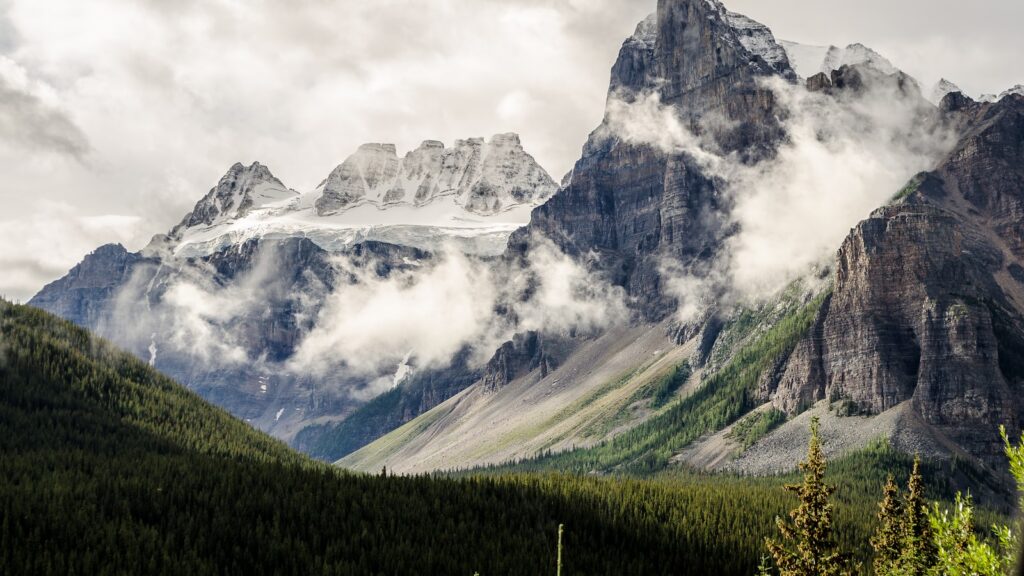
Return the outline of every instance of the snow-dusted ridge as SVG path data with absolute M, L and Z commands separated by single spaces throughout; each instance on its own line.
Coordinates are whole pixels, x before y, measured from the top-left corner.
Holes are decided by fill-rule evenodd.
M 766 26 L 746 16 L 725 10 L 724 19 L 737 34 L 740 44 L 748 51 L 763 58 L 768 64 L 777 70 L 783 70 L 789 63 L 787 54 L 783 47 L 778 43 L 770 29 Z
M 318 214 L 322 216 L 338 213 L 364 203 L 385 207 L 400 205 L 422 206 L 445 196 L 453 196 L 455 203 L 471 213 L 485 216 L 500 213 L 510 208 L 550 196 L 558 187 L 550 177 L 524 150 L 517 134 L 498 134 L 488 142 L 481 138 L 458 140 L 452 148 L 445 148 L 441 142 L 429 140 L 399 159 L 392 144 L 365 144 L 335 169 L 316 190 L 318 197 L 314 205 Z
M 808 78 L 819 73 L 829 74 L 845 65 L 864 65 L 887 75 L 895 74 L 900 71 L 890 61 L 874 50 L 859 43 L 852 44 L 844 48 L 807 45 L 795 42 L 782 40 L 780 44 L 788 56 L 790 63 L 801 78 Z
M 997 96 L 993 94 L 987 94 L 980 96 L 979 101 L 984 102 L 996 102 L 1010 95 L 1024 95 L 1024 85 L 1019 84 L 1007 90 L 1006 90 Z
M 452 149 L 439 142 L 428 141 L 399 159 L 393 144 L 364 144 L 314 189 L 303 194 L 287 188 L 263 164 L 235 164 L 184 220 L 167 235 L 157 235 L 146 249 L 146 253 L 189 257 L 206 255 L 252 238 L 307 237 L 328 251 L 337 251 L 359 241 L 374 240 L 432 250 L 451 244 L 468 254 L 500 255 L 510 234 L 529 221 L 530 212 L 557 191 L 557 185 L 522 147 L 517 134 L 499 134 L 487 141 L 477 138 L 457 141 Z
M 963 93 L 962 89 L 955 84 L 944 78 L 941 78 L 935 85 L 932 90 L 929 98 L 932 103 L 937 104 L 948 94 L 958 92 Z

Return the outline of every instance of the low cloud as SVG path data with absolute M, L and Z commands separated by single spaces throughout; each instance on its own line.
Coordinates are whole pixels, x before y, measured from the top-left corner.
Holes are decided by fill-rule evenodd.
M 513 271 L 512 293 L 505 296 L 513 301 L 511 307 L 517 320 L 512 331 L 529 331 L 567 333 L 573 331 L 591 332 L 628 319 L 625 291 L 588 272 L 585 267 L 560 251 L 552 242 L 541 236 L 535 234 L 527 258 L 527 266 Z M 521 299 L 520 295 L 528 292 L 529 298 Z M 512 334 L 506 334 L 503 339 L 508 340 Z
M 312 379 L 326 383 L 358 400 L 366 400 L 392 388 L 417 371 L 446 368 L 462 352 L 473 367 L 482 367 L 501 344 L 520 332 L 533 331 L 549 334 L 588 333 L 629 319 L 623 290 L 598 279 L 548 241 L 538 236 L 523 261 L 511 266 L 470 257 L 453 248 L 408 267 L 392 269 L 387 276 L 378 276 L 378 263 L 341 254 L 331 257 L 333 288 L 329 288 L 307 269 L 299 283 L 280 273 L 289 268 L 272 242 L 260 247 L 250 268 L 227 280 L 210 265 L 200 261 L 176 261 L 138 266 L 129 282 L 119 291 L 113 309 L 99 330 L 158 363 L 187 361 L 197 374 L 239 368 L 284 374 L 297 380 Z M 268 343 L 258 339 L 270 325 L 287 325 L 299 330 L 293 353 L 284 358 L 268 356 Z
M 368 271 L 358 272 L 356 283 L 340 286 L 327 299 L 314 328 L 303 341 L 290 363 L 293 370 L 321 373 L 342 366 L 359 375 L 378 375 L 387 367 L 395 367 L 412 353 L 421 367 L 433 367 L 445 364 L 464 346 L 483 333 L 491 317 L 497 294 L 489 268 L 455 251 L 448 250 L 438 263 L 420 272 L 399 273 L 387 278 L 379 278 Z
M 691 132 L 683 123 L 677 110 L 671 106 L 662 103 L 660 94 L 656 92 L 650 92 L 629 98 L 623 94 L 613 94 L 608 101 L 605 123 L 600 129 L 599 137 L 614 137 L 629 144 L 639 144 L 651 146 L 666 154 L 688 154 L 692 160 L 709 174 L 716 175 L 725 170 L 726 159 L 708 150 L 713 148 L 713 144 Z
M 908 94 L 898 89 L 895 82 L 877 82 L 864 93 L 829 96 L 776 80 L 769 85 L 788 114 L 784 124 L 789 137 L 774 160 L 749 168 L 737 167 L 729 185 L 735 203 L 732 215 L 740 231 L 729 241 L 730 273 L 733 289 L 754 297 L 770 295 L 817 264 L 830 260 L 853 226 L 884 204 L 916 173 L 930 169 L 955 144 L 955 135 L 935 122 L 931 105 L 919 98 L 913 87 Z
M 523 264 L 507 269 L 469 257 L 451 248 L 443 253 L 434 264 L 382 278 L 369 273 L 355 271 L 356 282 L 338 287 L 327 299 L 314 325 L 288 363 L 290 372 L 321 375 L 339 371 L 371 383 L 351 393 L 362 400 L 392 388 L 414 370 L 448 367 L 455 355 L 468 349 L 471 363 L 480 367 L 491 357 L 495 349 L 518 332 L 533 331 L 562 334 L 593 331 L 628 319 L 624 291 L 596 278 L 544 238 L 537 237 Z M 353 269 L 342 257 L 338 265 L 345 269 Z
M 774 158 L 751 166 L 716 152 L 714 143 L 687 130 L 674 108 L 662 104 L 657 94 L 643 94 L 631 99 L 613 98 L 609 101 L 606 134 L 628 143 L 649 145 L 669 154 L 682 154 L 719 182 L 731 205 L 729 216 L 737 231 L 726 240 L 726 249 L 714 261 L 693 269 L 665 258 L 660 268 L 669 292 L 678 298 L 678 318 L 689 323 L 711 304 L 758 300 L 773 294 L 791 282 L 808 274 L 816 266 L 828 263 L 852 227 L 893 196 L 907 180 L 920 171 L 929 169 L 955 144 L 955 135 L 938 123 L 935 108 L 921 97 L 912 81 L 901 85 L 893 78 L 878 78 L 862 91 L 824 95 L 776 78 L 764 81 L 785 113 L 782 121 L 788 135 Z

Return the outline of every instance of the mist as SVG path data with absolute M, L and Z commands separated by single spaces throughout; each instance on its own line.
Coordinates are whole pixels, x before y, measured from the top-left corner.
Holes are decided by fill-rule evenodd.
M 606 123 L 597 136 L 612 137 L 631 144 L 652 146 L 668 154 L 681 155 L 719 183 L 732 206 L 727 216 L 736 230 L 717 259 L 694 271 L 666 256 L 660 267 L 668 292 L 678 299 L 677 316 L 683 322 L 693 321 L 713 303 L 726 307 L 735 303 L 752 304 L 771 296 L 790 283 L 827 264 L 853 227 L 889 201 L 915 173 L 930 169 L 955 143 L 955 134 L 938 120 L 937 109 L 923 98 L 916 83 L 908 77 L 886 76 L 873 77 L 863 90 L 824 94 L 775 78 L 763 80 L 782 110 L 780 118 L 787 135 L 773 158 L 751 166 L 720 153 L 709 135 L 714 129 L 698 136 L 687 129 L 675 108 L 662 104 L 656 92 L 631 96 L 614 95 L 609 100 Z

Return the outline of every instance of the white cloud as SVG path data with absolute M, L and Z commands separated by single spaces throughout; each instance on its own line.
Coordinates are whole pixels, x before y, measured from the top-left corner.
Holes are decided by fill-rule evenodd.
M 567 333 L 576 330 L 587 332 L 625 321 L 628 317 L 625 292 L 588 272 L 582 265 L 563 253 L 551 242 L 540 236 L 534 236 L 525 269 L 512 270 L 511 293 L 505 297 L 512 302 L 512 309 L 517 320 L 515 331 L 529 331 Z M 529 292 L 530 298 L 523 300 L 518 296 Z M 510 338 L 512 334 L 504 334 L 502 341 Z
M 738 231 L 726 241 L 726 249 L 714 263 L 692 271 L 668 259 L 660 264 L 667 290 L 678 298 L 677 316 L 684 322 L 692 321 L 715 300 L 722 306 L 736 300 L 756 300 L 772 294 L 832 258 L 851 228 L 892 197 L 914 174 L 931 168 L 955 143 L 955 134 L 936 123 L 935 109 L 911 87 L 904 93 L 894 80 L 871 82 L 864 92 L 829 95 L 812 92 L 778 78 L 765 81 L 785 113 L 780 116 L 789 138 L 781 144 L 776 157 L 751 166 L 708 151 L 715 148 L 687 130 L 672 107 L 663 105 L 656 94 L 640 95 L 631 102 L 613 98 L 609 103 L 608 134 L 630 143 L 652 145 L 669 154 L 684 154 L 718 180 L 733 204 L 729 216 Z
M 931 168 L 955 144 L 954 135 L 925 120 L 922 100 L 901 94 L 892 84 L 879 84 L 864 94 L 836 99 L 776 80 L 770 85 L 780 104 L 789 112 L 785 124 L 790 140 L 780 148 L 777 159 L 752 168 L 738 167 L 730 185 L 736 204 L 732 214 L 740 229 L 730 242 L 732 287 L 747 295 L 771 294 L 818 263 L 830 260 L 852 227 L 890 199 L 914 174 Z
M 339 286 L 327 300 L 313 330 L 303 341 L 292 362 L 296 370 L 322 373 L 341 365 L 360 375 L 376 375 L 386 368 L 396 366 L 412 352 L 419 367 L 444 366 L 464 346 L 472 342 L 485 331 L 492 318 L 497 293 L 488 268 L 455 251 L 448 251 L 435 266 L 409 274 L 397 274 L 381 280 L 370 272 L 357 272 L 357 283 Z
M 313 327 L 287 365 L 295 373 L 342 373 L 371 381 L 369 385 L 352 393 L 363 400 L 395 386 L 414 369 L 447 367 L 457 353 L 468 347 L 472 362 L 479 366 L 489 360 L 495 349 L 518 332 L 533 331 L 550 334 L 587 332 L 627 320 L 624 291 L 594 277 L 549 242 L 537 237 L 523 264 L 504 269 L 468 257 L 452 249 L 424 267 L 382 278 L 352 266 L 342 257 L 338 265 L 355 275 L 357 282 L 340 286 L 329 296 Z M 507 311 L 504 315 L 495 314 L 498 307 Z

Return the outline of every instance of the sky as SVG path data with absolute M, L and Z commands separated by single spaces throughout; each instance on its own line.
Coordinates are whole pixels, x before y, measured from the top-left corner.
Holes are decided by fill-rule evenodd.
M 24 301 L 102 243 L 120 242 L 133 251 L 177 222 L 235 161 L 261 161 L 291 188 L 309 191 L 362 142 L 392 142 L 403 153 L 426 139 L 444 140 L 518 131 L 525 147 L 557 180 L 571 168 L 588 133 L 598 125 L 604 111 L 608 72 L 622 41 L 657 4 L 654 0 L 185 0 L 0 0 L 0 295 Z M 732 0 L 726 6 L 769 25 L 779 38 L 820 45 L 863 42 L 930 87 L 941 75 L 956 82 L 971 95 L 999 91 L 1024 81 L 1019 55 L 1024 53 L 1024 4 L 1018 0 L 980 0 L 969 7 L 949 0 Z

